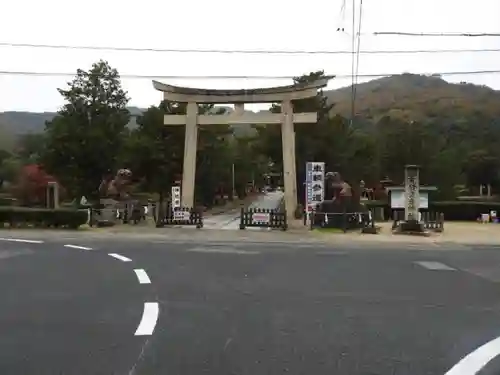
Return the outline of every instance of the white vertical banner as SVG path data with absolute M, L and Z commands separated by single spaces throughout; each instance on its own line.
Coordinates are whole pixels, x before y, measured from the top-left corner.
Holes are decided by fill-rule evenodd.
M 325 162 L 308 162 L 306 165 L 306 206 L 307 212 L 311 212 L 316 205 L 324 200 L 325 188 Z
M 181 188 L 178 186 L 172 186 L 171 191 L 171 203 L 172 211 L 175 211 L 176 208 L 180 208 L 181 206 Z

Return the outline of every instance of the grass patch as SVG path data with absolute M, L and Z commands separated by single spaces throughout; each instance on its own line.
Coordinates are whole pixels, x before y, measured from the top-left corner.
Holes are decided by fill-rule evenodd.
M 344 234 L 344 232 L 342 229 L 336 228 L 316 228 L 312 231 L 319 233 L 334 234 L 338 233 L 339 234 Z

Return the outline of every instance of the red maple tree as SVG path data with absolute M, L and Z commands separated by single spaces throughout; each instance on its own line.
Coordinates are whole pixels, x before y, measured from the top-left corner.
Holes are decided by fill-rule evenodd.
M 45 206 L 46 202 L 46 198 L 47 186 L 49 182 L 58 182 L 55 178 L 47 173 L 40 165 L 34 164 L 23 166 L 20 171 L 18 176 L 17 183 L 13 188 L 13 195 L 24 205 L 41 205 Z

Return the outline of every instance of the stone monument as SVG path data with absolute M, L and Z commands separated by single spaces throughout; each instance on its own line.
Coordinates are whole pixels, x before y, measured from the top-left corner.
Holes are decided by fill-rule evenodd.
M 185 207 L 194 207 L 194 193 L 198 126 L 229 124 L 255 124 L 268 125 L 277 124 L 281 126 L 282 134 L 285 205 L 288 219 L 293 220 L 297 204 L 297 200 L 294 123 L 317 123 L 317 113 L 293 113 L 292 101 L 316 96 L 318 90 L 326 86 L 331 77 L 323 77 L 315 81 L 279 87 L 233 90 L 215 90 L 180 87 L 153 81 L 154 88 L 162 92 L 165 100 L 175 102 L 187 103 L 186 115 L 164 115 L 164 125 L 178 125 L 186 127 L 185 137 L 181 204 Z M 219 115 L 198 115 L 198 104 L 234 104 L 235 109 L 234 113 Z M 280 103 L 282 113 L 262 113 L 244 112 L 244 103 Z
M 420 203 L 419 190 L 420 186 L 419 179 L 419 170 L 418 166 L 414 165 L 407 165 L 405 168 L 405 220 L 408 222 L 413 222 L 418 221 L 419 215 L 419 201 Z
M 404 194 L 405 204 L 404 210 L 405 214 L 405 220 L 400 223 L 395 232 L 405 234 L 419 234 L 424 235 L 428 234 L 423 223 L 419 220 L 420 198 L 419 166 L 415 165 L 405 165 L 405 190 Z

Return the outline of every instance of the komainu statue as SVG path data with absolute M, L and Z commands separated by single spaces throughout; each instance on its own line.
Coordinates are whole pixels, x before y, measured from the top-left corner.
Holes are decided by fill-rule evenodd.
M 325 177 L 325 199 L 330 200 L 335 200 L 353 196 L 352 195 L 352 191 L 351 187 L 348 183 L 344 181 L 340 173 L 338 172 L 328 172 Z
M 352 188 L 342 177 L 339 172 L 328 172 L 325 176 L 325 200 L 321 204 L 321 212 L 342 212 L 345 210 L 349 211 L 352 199 Z
M 128 200 L 130 197 L 128 190 L 131 184 L 132 178 L 132 172 L 128 169 L 119 169 L 115 176 L 108 176 L 103 179 L 99 187 L 99 195 L 103 198 L 114 199 L 112 200 L 121 201 Z

